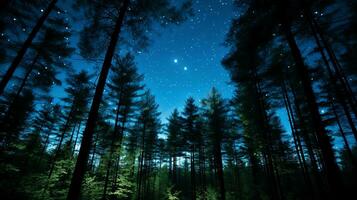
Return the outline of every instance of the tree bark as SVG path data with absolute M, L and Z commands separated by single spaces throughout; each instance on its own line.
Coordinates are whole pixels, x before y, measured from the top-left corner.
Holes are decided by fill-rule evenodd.
M 85 130 L 84 131 L 80 150 L 78 156 L 76 164 L 72 177 L 70 186 L 67 197 L 67 200 L 78 200 L 80 196 L 80 192 L 81 186 L 83 180 L 87 165 L 90 150 L 93 137 L 93 134 L 98 116 L 98 112 L 99 108 L 102 98 L 106 82 L 107 77 L 111 66 L 111 62 L 115 51 L 126 12 L 128 8 L 130 0 L 125 0 L 120 10 L 119 16 L 116 22 L 105 57 L 99 79 L 96 89 Z
M 15 71 L 18 67 L 29 47 L 31 46 L 32 42 L 36 36 L 46 20 L 51 12 L 55 7 L 56 4 L 58 0 L 52 0 L 49 5 L 46 9 L 43 14 L 38 20 L 36 24 L 30 33 L 22 46 L 19 51 L 18 51 L 16 56 L 0 82 L 0 95 L 2 95 L 8 83 L 12 77 Z

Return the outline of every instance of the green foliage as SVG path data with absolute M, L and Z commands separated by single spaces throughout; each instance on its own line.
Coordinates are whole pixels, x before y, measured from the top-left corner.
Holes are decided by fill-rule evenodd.
M 110 194 L 115 197 L 119 199 L 127 199 L 133 195 L 135 191 L 135 183 L 133 177 L 131 177 L 130 173 L 130 168 L 126 168 L 122 170 L 121 169 L 121 173 L 117 179 L 117 187 L 114 192 L 111 192 Z
M 208 187 L 206 191 L 204 191 L 198 196 L 197 200 L 217 200 L 219 199 L 219 195 L 217 191 L 216 192 L 215 188 L 211 187 Z
M 98 181 L 97 181 L 95 176 L 89 175 L 87 174 L 84 180 L 82 191 L 81 199 L 86 200 L 91 200 L 100 199 L 102 192 L 101 183 Z
M 179 191 L 174 191 L 173 186 L 169 187 L 167 189 L 167 198 L 165 199 L 170 200 L 180 200 L 179 196 L 181 192 Z

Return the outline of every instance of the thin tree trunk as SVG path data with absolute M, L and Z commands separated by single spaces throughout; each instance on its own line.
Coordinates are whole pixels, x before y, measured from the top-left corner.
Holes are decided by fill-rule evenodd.
M 306 187 L 309 192 L 309 196 L 313 199 L 313 195 L 315 195 L 313 192 L 312 187 L 312 183 L 308 174 L 308 170 L 305 159 L 303 149 L 301 148 L 301 144 L 299 136 L 297 135 L 296 124 L 291 106 L 291 103 L 289 99 L 285 85 L 285 83 L 282 83 L 283 97 L 285 106 L 288 114 L 288 118 L 290 125 L 296 151 L 298 159 L 303 175 L 305 183 L 307 184 Z
M 144 152 L 145 146 L 146 128 L 146 124 L 144 124 L 142 134 L 142 138 L 141 153 L 139 161 L 138 170 L 138 186 L 137 190 L 138 192 L 137 199 L 140 200 L 141 200 L 142 192 L 142 183 L 144 179 L 143 169 L 144 161 Z
M 217 172 L 218 180 L 220 192 L 220 200 L 225 200 L 225 191 L 224 178 L 223 167 L 221 151 L 221 146 L 220 144 L 216 144 L 215 147 L 215 157 Z
M 196 199 L 196 183 L 195 178 L 196 180 L 195 173 L 195 146 L 196 145 L 192 144 L 191 151 L 191 178 L 192 194 L 191 199 L 194 200 Z
M 56 4 L 58 0 L 52 0 L 46 9 L 43 14 L 38 20 L 36 24 L 30 33 L 22 46 L 19 51 L 18 51 L 16 56 L 0 82 L 0 95 L 2 95 L 8 83 L 12 77 L 15 71 L 18 67 L 29 47 L 31 46 L 32 42 L 36 36 L 46 20 L 51 12 L 55 7 Z
M 93 145 L 93 150 L 91 159 L 90 164 L 90 165 L 89 169 L 92 170 L 94 169 L 94 164 L 95 156 L 97 148 L 98 139 L 99 135 L 98 131 L 96 134 L 95 141 Z
M 111 66 L 111 63 L 119 37 L 122 26 L 124 20 L 125 14 L 128 8 L 130 0 L 124 0 L 123 4 L 120 10 L 119 16 L 116 22 L 105 57 L 99 79 L 96 89 L 89 115 L 86 126 L 83 136 L 80 150 L 78 156 L 76 164 L 72 177 L 70 186 L 67 197 L 67 200 L 79 200 L 81 186 L 85 173 L 92 141 L 93 137 L 93 134 L 98 116 L 98 112 L 106 82 L 107 77 Z
M 72 131 L 68 144 L 69 148 L 71 146 L 75 132 L 76 132 L 76 128 L 77 124 L 75 124 Z
M 357 169 L 357 161 L 351 149 L 349 144 L 345 133 L 340 122 L 340 119 L 336 110 L 336 107 L 333 100 L 330 98 L 331 103 L 331 107 L 334 115 L 336 119 L 336 122 L 338 126 L 340 134 L 343 139 L 345 146 L 345 147 L 350 158 L 353 164 L 355 169 Z
M 293 56 L 297 66 L 297 70 L 298 74 L 301 79 L 304 90 L 306 97 L 307 102 L 312 116 L 312 122 L 316 135 L 321 152 L 323 156 L 323 160 L 326 167 L 326 173 L 329 184 L 331 186 L 330 190 L 333 198 L 338 198 L 342 193 L 342 182 L 339 169 L 337 165 L 333 149 L 326 131 L 321 118 L 318 107 L 316 98 L 313 91 L 311 81 L 309 77 L 309 73 L 307 68 L 304 63 L 301 53 L 297 45 L 289 24 L 283 23 L 283 30 L 291 50 L 292 56 Z
M 74 142 L 72 154 L 73 157 L 75 152 L 75 151 L 78 139 L 80 131 L 81 125 L 81 123 L 78 127 L 76 135 Z

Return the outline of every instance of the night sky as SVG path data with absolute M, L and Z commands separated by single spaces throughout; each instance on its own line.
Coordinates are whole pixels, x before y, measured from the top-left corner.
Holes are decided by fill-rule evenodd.
M 229 49 L 223 44 L 231 23 L 231 20 L 239 15 L 233 4 L 233 0 L 193 0 L 194 16 L 183 23 L 178 25 L 171 25 L 168 27 L 159 27 L 148 33 L 152 44 L 146 49 L 135 52 L 136 62 L 140 73 L 145 76 L 144 84 L 155 95 L 161 114 L 161 120 L 165 123 L 172 111 L 176 108 L 182 111 L 185 102 L 188 97 L 193 97 L 198 105 L 201 99 L 207 97 L 212 87 L 216 87 L 225 99 L 233 96 L 234 87 L 230 83 L 230 78 L 228 73 L 221 64 L 222 58 L 228 53 Z M 78 47 L 74 56 L 70 58 L 74 69 L 79 70 L 84 69 L 98 76 L 103 60 L 99 59 L 95 61 L 88 61 L 80 57 Z M 71 45 L 75 47 L 78 42 L 79 33 L 83 26 L 82 21 L 73 21 L 71 29 L 73 36 L 70 41 Z M 283 125 L 288 132 L 290 129 L 286 112 L 283 108 L 277 111 Z M 66 86 L 64 82 L 64 85 L 55 87 L 53 91 L 53 95 L 58 101 L 65 96 L 64 89 Z M 62 79 L 65 79 L 66 74 L 62 74 Z M 181 2 L 176 2 L 179 6 Z M 63 5 L 64 8 L 69 5 Z
M 137 56 L 137 61 L 140 72 L 144 73 L 147 86 L 155 95 L 164 119 L 176 108 L 181 109 L 186 99 L 190 96 L 194 97 L 197 101 L 207 96 L 212 87 L 216 87 L 221 92 L 224 97 L 231 97 L 234 88 L 228 84 L 230 79 L 228 74 L 221 65 L 221 60 L 228 51 L 223 45 L 224 39 L 230 25 L 234 12 L 232 4 L 232 0 L 196 0 L 194 3 L 194 16 L 182 24 L 177 26 L 172 26 L 158 30 L 152 34 L 153 44 L 145 53 L 142 53 Z
M 144 84 L 156 96 L 156 100 L 159 105 L 159 110 L 162 114 L 162 120 L 164 123 L 174 108 L 182 109 L 187 98 L 191 96 L 197 101 L 207 96 L 212 87 L 216 87 L 225 98 L 231 97 L 233 93 L 233 86 L 229 84 L 230 79 L 228 74 L 222 66 L 220 61 L 229 50 L 223 44 L 225 36 L 228 31 L 232 19 L 236 13 L 233 7 L 232 0 L 195 0 L 193 6 L 195 15 L 183 23 L 178 25 L 171 25 L 167 27 L 156 27 L 153 31 L 148 33 L 150 38 L 151 44 L 148 48 L 142 51 L 135 52 L 136 62 L 140 73 L 145 76 Z M 98 75 L 103 59 L 99 59 L 95 62 L 85 60 L 79 55 L 78 48 L 76 53 L 71 59 L 73 68 L 77 70 L 84 69 Z M 71 45 L 76 46 L 78 42 L 79 32 L 83 25 L 80 21 L 73 21 L 71 29 L 73 36 L 71 40 Z M 60 98 L 66 95 L 64 93 L 65 84 L 54 89 L 53 96 Z

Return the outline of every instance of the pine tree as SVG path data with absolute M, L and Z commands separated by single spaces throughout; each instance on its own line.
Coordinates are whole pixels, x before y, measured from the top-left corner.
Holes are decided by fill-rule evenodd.
M 151 94 L 148 90 L 143 96 L 140 102 L 140 112 L 137 119 L 136 125 L 136 129 L 139 133 L 139 158 L 137 178 L 137 200 L 146 199 L 150 199 L 151 195 L 148 191 L 149 184 L 151 172 L 151 163 L 154 158 L 153 154 L 157 140 L 158 134 L 161 127 L 161 123 L 158 118 L 160 114 L 157 110 L 158 106 L 155 102 L 155 98 Z
M 169 155 L 169 175 L 172 183 L 175 187 L 177 184 L 177 176 L 178 164 L 177 157 L 181 156 L 182 155 L 183 147 L 182 140 L 183 142 L 182 125 L 182 121 L 179 113 L 177 109 L 175 109 L 172 113 L 170 117 L 168 118 L 167 131 L 168 134 L 167 139 L 167 148 Z
M 106 195 L 110 172 L 112 165 L 112 161 L 114 152 L 117 152 L 116 159 L 116 166 L 114 180 L 114 182 L 117 178 L 118 171 L 123 138 L 127 130 L 128 123 L 132 122 L 135 116 L 138 103 L 139 91 L 143 89 L 142 83 L 143 76 L 138 74 L 136 66 L 134 62 L 134 56 L 128 54 L 123 57 L 116 60 L 116 64 L 113 68 L 113 73 L 111 77 L 111 81 L 109 85 L 111 98 L 114 99 L 114 103 L 115 107 L 114 112 L 115 116 L 113 134 L 112 132 L 111 143 L 109 149 L 109 156 L 107 165 L 107 169 L 103 193 L 103 199 Z
M 199 139 L 201 139 L 200 136 L 200 131 L 197 126 L 198 121 L 199 117 L 198 111 L 198 107 L 196 106 L 193 98 L 188 98 L 185 104 L 184 110 L 182 114 L 182 127 L 184 140 L 187 141 L 187 149 L 190 154 L 190 162 L 191 170 L 190 168 L 191 178 L 192 195 L 191 199 L 195 200 L 196 198 L 196 192 L 197 188 L 196 183 L 196 179 L 195 154 L 198 148 Z
M 208 133 L 209 142 L 213 152 L 214 164 L 217 171 L 217 179 L 219 191 L 219 195 L 220 199 L 225 200 L 226 198 L 224 179 L 223 165 L 222 156 L 222 142 L 226 132 L 227 122 L 227 114 L 226 116 L 227 110 L 226 103 L 218 92 L 214 87 L 208 97 L 203 100 L 204 111 L 204 115 L 207 121 Z

